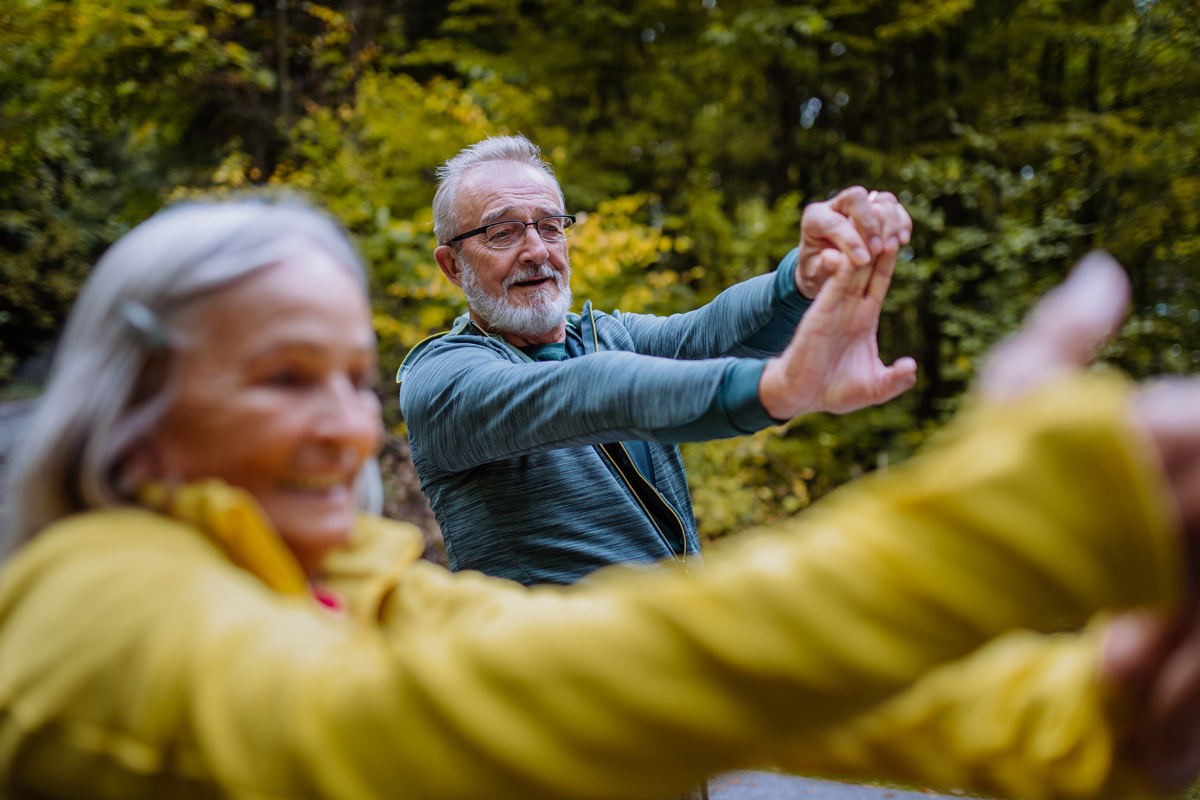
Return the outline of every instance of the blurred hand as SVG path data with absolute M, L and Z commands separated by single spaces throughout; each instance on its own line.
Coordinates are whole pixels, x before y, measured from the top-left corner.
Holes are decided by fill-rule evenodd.
M 1113 657 L 1122 651 L 1110 631 L 1107 663 L 1113 681 L 1143 695 L 1144 703 L 1128 744 L 1136 761 L 1154 786 L 1167 793 L 1185 790 L 1200 772 L 1200 379 L 1174 379 L 1152 385 L 1138 393 L 1133 406 L 1134 425 L 1142 428 L 1160 458 L 1188 550 L 1190 596 L 1188 609 L 1173 619 L 1159 618 L 1142 624 L 1140 647 L 1123 649 L 1156 668 L 1146 677 L 1136 675 L 1122 682 L 1121 660 Z
M 978 388 L 985 397 L 1001 401 L 1015 398 L 1062 374 L 1080 369 L 1090 362 L 1124 320 L 1129 300 L 1129 281 L 1122 267 L 1107 253 L 1096 251 L 1085 257 L 1062 285 L 1052 290 L 1039 300 L 1018 332 L 992 350 L 981 371 Z
M 1200 616 L 1193 601 L 1189 612 L 1173 615 L 1144 611 L 1127 612 L 1111 621 L 1108 627 L 1103 655 L 1102 676 L 1125 697 L 1134 699 L 1135 714 L 1122 748 L 1125 756 L 1156 791 L 1166 794 L 1179 792 L 1191 785 L 1200 771 Z
M 843 413 L 890 400 L 915 385 L 916 364 L 912 358 L 902 358 L 889 368 L 880 361 L 876 337 L 881 310 L 895 264 L 895 250 L 888 252 L 886 246 L 878 259 L 858 266 L 839 250 L 828 251 L 822 256 L 835 266 L 832 276 L 824 283 L 785 351 L 767 363 L 759 383 L 759 398 L 768 414 L 778 420 L 786 420 L 802 414 L 820 411 Z
M 892 258 L 911 238 L 912 222 L 904 208 L 890 192 L 869 192 L 861 186 L 855 186 L 841 191 L 829 201 L 812 203 L 805 207 L 802 215 L 799 259 L 795 276 L 796 287 L 808 299 L 815 298 L 823 284 L 836 272 L 840 255 L 847 257 L 854 266 L 865 266 L 886 254 Z
M 1154 788 L 1167 793 L 1187 788 L 1200 770 L 1200 594 L 1197 590 L 1200 532 L 1200 380 L 1165 381 L 1140 391 L 1133 401 L 1131 425 L 1140 430 L 1160 459 L 1189 554 L 1191 586 L 1187 608 L 1172 615 L 1144 610 L 1125 613 L 1110 621 L 1107 632 L 1102 667 L 1104 679 L 1134 704 L 1134 716 L 1125 747 L 1129 758 Z M 1111 336 L 1125 316 L 1129 293 L 1128 279 L 1119 264 L 1105 253 L 1087 255 L 1065 283 L 1045 296 L 1034 309 L 1021 331 L 995 349 L 981 373 L 980 391 L 998 401 L 1016 397 L 1061 374 L 1084 367 Z

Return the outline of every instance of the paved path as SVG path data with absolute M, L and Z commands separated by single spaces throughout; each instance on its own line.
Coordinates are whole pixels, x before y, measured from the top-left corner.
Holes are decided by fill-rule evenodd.
M 711 800 L 928 800 L 938 795 L 854 784 L 831 782 L 764 772 L 741 771 L 722 775 L 710 781 L 709 789 Z

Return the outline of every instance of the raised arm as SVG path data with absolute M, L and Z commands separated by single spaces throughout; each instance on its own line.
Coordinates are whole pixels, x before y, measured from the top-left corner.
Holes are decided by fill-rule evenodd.
M 958 793 L 968 791 L 990 797 L 1017 797 L 1033 800 L 1061 797 L 1144 796 L 1146 789 L 1123 754 L 1123 740 L 1128 730 L 1114 687 L 1102 673 L 1104 626 L 1097 624 L 1084 633 L 1044 635 L 1025 630 L 1008 633 L 966 657 L 933 670 L 904 692 L 849 722 L 805 740 L 772 762 L 805 773 L 852 779 L 891 780 Z
M 115 794 L 151 776 L 165 786 L 216 781 L 247 796 L 470 798 L 659 798 L 715 770 L 764 762 L 802 746 L 922 680 L 924 675 L 1016 627 L 1042 631 L 1082 625 L 1100 609 L 1176 603 L 1185 577 L 1182 548 L 1147 441 L 1129 429 L 1129 392 L 1120 382 L 1070 378 L 1011 404 L 978 408 L 936 447 L 885 477 L 839 491 L 781 532 L 715 557 L 697 580 L 669 572 L 616 575 L 577 587 L 526 590 L 516 584 L 418 563 L 382 577 L 381 603 L 366 625 L 326 616 L 302 596 L 281 596 L 231 565 L 199 533 L 142 511 L 81 516 L 43 534 L 0 583 L 2 731 L 22 769 L 0 762 L 22 791 L 45 794 L 46 785 L 30 784 L 37 764 L 104 762 Z M 1017 758 L 1074 735 L 1035 715 L 1007 750 Z M 988 687 L 1013 694 L 1011 708 L 1034 708 L 1045 683 L 1001 675 Z M 957 679 L 925 705 L 935 709 L 965 702 L 987 706 Z M 1086 695 L 1069 720 L 1114 722 L 1098 694 Z M 1070 676 L 1091 680 L 1074 660 Z M 975 757 L 958 748 L 949 757 Z
M 551 449 L 634 439 L 655 440 L 655 432 L 695 420 L 706 411 L 729 365 L 729 360 L 677 361 L 623 352 L 603 352 L 555 363 L 515 364 L 493 348 L 501 345 L 436 342 L 416 362 L 401 384 L 400 401 L 412 442 L 440 469 L 453 472 L 496 460 Z
M 609 319 L 625 328 L 639 353 L 674 359 L 701 359 L 731 356 L 763 359 L 783 350 L 811 301 L 800 294 L 793 278 L 799 250 L 793 250 L 780 263 L 775 272 L 750 279 L 725 290 L 705 306 L 690 312 L 661 317 L 651 315 L 616 312 Z M 599 324 L 606 324 L 602 317 Z
M 1097 609 L 1170 603 L 1180 595 L 1179 547 L 1140 447 L 1124 427 L 1128 406 L 1121 388 L 1072 381 L 1010 408 L 981 412 L 951 445 L 882 480 L 840 493 L 793 531 L 753 542 L 739 552 L 712 559 L 703 580 L 660 574 L 618 577 L 589 587 L 525 591 L 513 584 L 417 564 L 400 578 L 381 614 L 387 638 L 317 619 L 233 584 L 209 586 L 210 608 L 171 621 L 187 630 L 189 661 L 180 666 L 190 735 L 207 767 L 250 794 L 442 798 L 553 798 L 660 797 L 717 769 L 762 762 L 825 732 L 910 686 L 937 665 L 953 661 L 1015 626 L 1041 630 L 1083 624 Z M 1037 681 L 995 684 L 997 690 L 1038 691 Z M 1034 728 L 1020 731 L 1018 755 L 1042 734 Z M 1105 719 L 1093 696 L 1083 718 Z
M 841 191 L 829 201 L 809 203 L 802 214 L 799 247 L 785 256 L 772 275 L 758 277 L 732 287 L 701 309 L 664 318 L 637 314 L 614 314 L 614 318 L 626 327 L 639 352 L 671 358 L 713 358 L 727 355 L 761 359 L 783 352 L 805 312 L 821 287 L 835 273 L 840 257 L 859 268 L 895 253 L 910 240 L 912 223 L 906 211 L 889 192 L 870 192 L 858 186 Z
M 903 777 L 1032 797 L 1082 797 L 1116 785 L 1130 766 L 1168 786 L 1194 774 L 1195 763 L 1174 753 L 1200 726 L 1173 713 L 1196 693 L 1195 630 L 1166 660 L 1133 724 L 1154 743 L 1173 733 L 1171 753 L 1146 757 L 1121 746 L 1138 683 L 1112 675 L 1113 647 L 1102 650 L 1097 637 L 1011 634 L 952 664 L 1013 627 L 1040 632 L 1082 626 L 1096 611 L 1139 606 L 1166 611 L 1179 601 L 1188 571 L 1178 525 L 1194 540 L 1199 516 L 1196 383 L 1139 397 L 1134 405 L 1120 382 L 1063 376 L 1078 367 L 1120 319 L 1124 288 L 1101 260 L 1041 304 L 1027 330 L 991 360 L 982 388 L 986 401 L 942 437 L 942 444 L 887 477 L 841 490 L 784 532 L 712 561 L 701 581 L 661 574 L 626 577 L 585 587 L 531 591 L 480 577 L 451 576 L 422 564 L 400 577 L 380 615 L 403 680 L 387 680 L 384 708 L 415 711 L 395 726 L 420 743 L 377 777 L 391 781 L 399 771 L 417 796 L 472 797 L 484 785 L 494 797 L 658 797 L 713 770 L 807 752 L 809 766 Z M 330 738 L 347 744 L 337 775 L 347 775 L 381 731 L 360 731 L 350 713 Z

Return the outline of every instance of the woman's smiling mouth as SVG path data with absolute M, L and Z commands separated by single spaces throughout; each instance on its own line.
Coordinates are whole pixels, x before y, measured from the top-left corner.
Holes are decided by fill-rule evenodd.
M 324 475 L 288 475 L 281 483 L 282 488 L 288 491 L 295 491 L 311 493 L 326 493 L 338 488 L 349 488 L 353 478 L 347 477 L 346 473 L 340 472 Z

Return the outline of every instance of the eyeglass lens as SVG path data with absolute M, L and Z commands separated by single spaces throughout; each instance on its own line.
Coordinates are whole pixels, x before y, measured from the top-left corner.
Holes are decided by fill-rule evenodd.
M 488 243 L 493 247 L 500 248 L 515 246 L 523 241 L 527 225 L 520 222 L 505 222 L 492 225 L 487 228 L 486 235 Z M 561 242 L 570 237 L 572 225 L 570 218 L 563 216 L 555 216 L 541 219 L 537 221 L 536 226 L 543 241 L 550 243 Z

